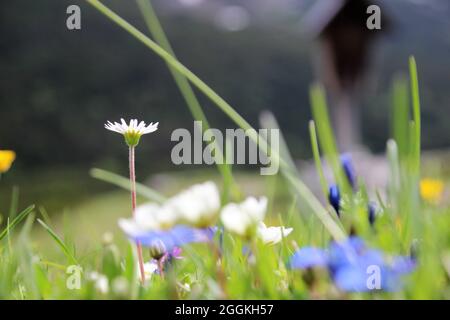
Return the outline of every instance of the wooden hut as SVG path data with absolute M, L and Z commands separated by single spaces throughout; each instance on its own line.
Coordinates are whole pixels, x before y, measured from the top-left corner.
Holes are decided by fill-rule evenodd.
M 331 113 L 339 145 L 342 151 L 349 151 L 356 148 L 360 143 L 361 135 L 359 110 L 356 101 L 357 94 L 360 89 L 363 78 L 366 73 L 371 55 L 371 50 L 375 39 L 390 28 L 390 23 L 385 12 L 381 9 L 381 29 L 368 29 L 367 24 L 370 14 L 366 12 L 370 5 L 380 5 L 378 1 L 362 0 L 317 0 L 308 13 L 305 19 L 305 24 L 308 31 L 317 41 L 318 45 L 314 54 L 317 73 L 320 82 L 324 84 L 329 94 L 332 107 Z

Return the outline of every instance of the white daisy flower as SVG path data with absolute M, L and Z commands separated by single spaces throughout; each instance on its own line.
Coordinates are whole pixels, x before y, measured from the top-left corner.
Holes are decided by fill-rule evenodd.
M 220 197 L 218 189 L 214 183 L 209 181 L 204 183 L 195 185 L 173 197 L 167 202 L 171 207 L 175 209 L 178 216 L 181 221 L 192 226 L 200 228 L 211 226 L 215 221 L 218 215 L 220 207 Z
M 272 245 L 280 242 L 283 238 L 288 236 L 293 230 L 293 228 L 286 228 L 282 226 L 278 227 L 268 227 L 262 222 L 260 222 L 257 228 L 257 234 L 260 239 L 266 244 L 270 244 Z
M 121 123 L 115 122 L 113 123 L 109 121 L 105 124 L 105 128 L 111 131 L 113 131 L 123 135 L 127 144 L 131 147 L 135 147 L 139 142 L 141 136 L 145 134 L 151 133 L 157 130 L 159 122 L 147 124 L 143 121 L 140 122 L 136 119 L 132 119 L 128 125 L 125 120 L 121 117 Z
M 220 196 L 217 186 L 212 182 L 206 182 L 201 184 L 195 185 L 171 198 L 161 205 L 153 204 L 147 204 L 137 207 L 133 218 L 119 220 L 119 225 L 126 234 L 136 237 L 144 234 L 149 231 L 166 230 L 171 228 L 176 225 L 181 223 L 189 225 L 193 227 L 202 228 L 212 226 L 217 218 L 220 207 Z
M 155 274 L 157 272 L 158 268 L 158 266 L 155 260 L 152 260 L 144 264 L 144 271 L 146 278 L 147 279 L 151 279 L 154 273 Z M 138 272 L 140 271 L 138 270 L 137 270 Z
M 149 231 L 168 229 L 174 226 L 178 222 L 178 218 L 175 213 L 175 210 L 168 205 L 161 205 L 163 206 L 151 203 L 143 205 L 137 207 L 133 218 L 127 219 L 119 219 L 118 224 L 126 234 L 135 237 L 142 235 Z
M 243 202 L 239 204 L 231 203 L 224 207 L 221 212 L 221 220 L 227 230 L 241 236 L 247 237 L 251 236 L 257 226 L 264 218 L 267 208 L 267 198 L 263 197 L 259 199 L 259 200 L 253 197 L 249 197 Z

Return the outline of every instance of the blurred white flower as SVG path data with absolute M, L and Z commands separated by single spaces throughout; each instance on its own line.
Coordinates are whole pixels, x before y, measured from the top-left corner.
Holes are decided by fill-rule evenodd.
M 227 230 L 236 234 L 247 237 L 250 236 L 256 227 L 264 218 L 267 208 L 267 198 L 263 197 L 259 199 L 259 200 L 253 197 L 249 197 L 243 202 L 239 204 L 231 203 L 224 207 L 221 212 L 221 220 Z
M 220 206 L 220 199 L 219 192 L 216 186 L 213 182 L 206 182 L 201 184 L 195 185 L 173 197 L 161 205 L 151 203 L 137 207 L 133 218 L 127 219 L 119 219 L 118 223 L 122 230 L 127 234 L 134 237 L 142 235 L 149 231 L 162 230 L 166 230 L 171 228 L 178 224 L 183 223 L 200 228 L 211 226 L 216 221 Z
M 189 283 L 183 283 L 179 282 L 177 283 L 180 289 L 186 292 L 191 292 L 191 287 Z
M 158 264 L 157 266 L 156 260 L 152 260 L 144 264 L 144 273 L 146 277 L 148 280 L 152 278 L 153 274 L 155 274 L 156 273 L 158 269 Z M 139 273 L 139 270 L 138 271 Z
M 106 276 L 95 271 L 91 272 L 87 275 L 88 280 L 92 281 L 93 282 L 95 287 L 100 293 L 105 294 L 109 292 L 109 284 L 108 279 Z
M 111 289 L 112 287 L 112 292 L 117 296 L 122 298 L 126 298 L 128 296 L 129 292 L 129 284 L 127 278 L 123 276 L 117 276 L 112 282 Z
M 262 222 L 260 222 L 257 228 L 257 234 L 260 239 L 266 244 L 275 244 L 280 242 L 283 238 L 288 236 L 293 230 L 293 228 L 286 228 L 282 226 L 278 227 L 268 227 Z
M 105 128 L 111 131 L 113 131 L 123 135 L 127 144 L 131 147 L 136 146 L 139 142 L 141 136 L 145 134 L 151 133 L 157 130 L 159 122 L 147 124 L 143 121 L 138 123 L 138 119 L 132 119 L 128 125 L 122 117 L 121 119 L 121 123 L 115 122 L 113 123 L 109 121 L 105 124 Z
M 173 197 L 168 202 L 169 206 L 174 209 L 175 209 L 176 213 L 181 221 L 192 226 L 201 228 L 211 226 L 217 218 L 220 206 L 220 197 L 218 189 L 214 183 L 209 181 L 204 183 L 195 185 Z
M 119 219 L 118 224 L 126 234 L 133 236 L 138 236 L 150 231 L 167 229 L 173 227 L 178 222 L 174 209 L 166 205 L 160 206 L 159 205 L 150 203 L 137 207 L 133 218 L 127 219 Z

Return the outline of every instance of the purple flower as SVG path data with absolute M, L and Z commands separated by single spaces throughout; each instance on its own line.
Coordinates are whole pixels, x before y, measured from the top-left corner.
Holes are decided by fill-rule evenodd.
M 172 258 L 177 259 L 182 259 L 181 253 L 182 255 L 182 249 L 179 247 L 174 247 L 171 253 L 170 254 Z

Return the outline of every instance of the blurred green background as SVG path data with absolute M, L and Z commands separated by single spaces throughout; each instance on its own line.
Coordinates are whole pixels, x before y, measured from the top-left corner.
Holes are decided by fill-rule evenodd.
M 84 2 L 72 0 L 16 0 L 0 3 L 0 149 L 14 149 L 18 156 L 12 171 L 2 177 L 0 188 L 0 212 L 7 212 L 13 187 L 19 185 L 21 206 L 33 201 L 44 205 L 52 213 L 88 198 L 94 193 L 109 191 L 112 187 L 93 180 L 88 174 L 90 167 L 101 167 L 126 175 L 127 171 L 126 149 L 119 136 L 105 131 L 103 125 L 106 120 L 135 117 L 147 121 L 160 121 L 160 128 L 156 133 L 144 138 L 139 147 L 137 165 L 140 180 L 155 172 L 199 168 L 177 167 L 170 162 L 171 130 L 182 127 L 192 130 L 192 119 L 165 64 L 147 49 Z M 307 123 L 310 118 L 308 95 L 309 86 L 314 80 L 312 61 L 314 54 L 313 42 L 302 29 L 301 19 L 313 1 L 257 1 L 214 1 L 153 1 L 179 59 L 235 107 L 241 115 L 255 125 L 261 110 L 271 110 L 277 118 L 295 158 L 310 158 L 309 137 Z M 390 85 L 395 74 L 407 71 L 407 57 L 414 53 L 419 64 L 423 113 L 423 148 L 428 149 L 444 149 L 449 147 L 450 63 L 450 7 L 447 0 L 424 1 L 379 1 L 394 23 L 392 32 L 376 44 L 362 104 L 364 141 L 374 152 L 383 152 L 389 132 Z M 236 31 L 229 31 L 213 21 L 217 11 L 230 5 L 241 5 L 248 16 L 248 24 Z M 105 3 L 142 30 L 147 30 L 133 0 L 106 0 Z M 208 101 L 198 94 L 213 128 L 231 128 L 236 127 Z M 82 11 L 82 30 L 69 32 L 66 27 L 66 7 L 71 4 L 79 4 Z

